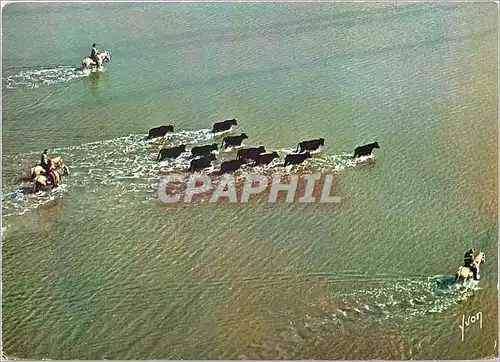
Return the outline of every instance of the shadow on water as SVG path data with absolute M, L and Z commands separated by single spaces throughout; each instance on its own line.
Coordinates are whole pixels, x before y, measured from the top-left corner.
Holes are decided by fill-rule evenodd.
M 17 182 L 21 183 L 24 182 L 30 182 L 31 180 L 31 178 L 29 174 L 27 173 L 22 175 L 17 179 Z
M 22 187 L 18 187 L 15 191 L 15 194 L 27 195 L 31 194 L 35 194 L 34 187 L 32 186 L 20 186 Z
M 445 290 L 455 285 L 455 277 L 451 275 L 444 275 L 440 276 L 436 276 L 435 279 L 436 286 L 438 290 L 441 289 Z

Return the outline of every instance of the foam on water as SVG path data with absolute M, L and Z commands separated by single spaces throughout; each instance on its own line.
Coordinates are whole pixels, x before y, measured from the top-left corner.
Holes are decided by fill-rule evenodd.
M 212 133 L 214 137 L 214 138 L 218 139 L 221 138 L 221 141 L 223 137 L 233 132 L 234 128 L 234 126 L 231 126 L 231 128 L 225 131 L 218 132 L 214 133 Z
M 81 74 L 83 76 L 88 76 L 93 73 L 99 72 L 103 72 L 107 69 L 104 66 L 100 67 L 93 67 L 85 69 L 79 70 L 76 71 Z
M 87 76 L 92 72 L 91 70 L 83 71 L 72 66 L 56 66 L 58 67 L 44 68 L 35 68 L 22 70 L 12 75 L 2 77 L 2 81 L 3 87 L 8 89 L 29 88 L 37 88 L 44 85 L 48 85 L 62 83 Z M 105 69 L 100 70 L 104 71 Z
M 203 129 L 198 131 L 182 131 L 177 133 L 169 134 L 164 138 L 147 141 L 145 135 L 133 135 L 102 141 L 88 143 L 76 146 L 57 148 L 53 150 L 53 155 L 62 155 L 70 169 L 70 175 L 62 177 L 60 189 L 32 194 L 33 185 L 28 182 L 8 186 L 4 184 L 3 197 L 3 211 L 5 217 L 14 214 L 19 215 L 34 209 L 63 195 L 74 186 L 96 189 L 104 186 L 115 187 L 114 192 L 121 194 L 146 190 L 150 192 L 157 186 L 161 172 L 184 172 L 189 165 L 188 153 L 183 154 L 179 159 L 157 163 L 156 159 L 159 149 L 183 143 L 190 145 L 202 144 L 213 137 L 208 130 Z M 39 157 L 37 152 L 13 155 L 11 159 L 4 155 L 5 161 L 17 166 L 19 170 L 19 177 Z
M 219 153 L 230 153 L 235 152 L 240 149 L 243 148 L 247 147 L 246 146 L 244 142 L 241 142 L 243 143 L 239 146 L 230 146 L 226 148 L 222 149 L 219 149 Z
M 194 131 L 185 130 L 168 134 L 164 137 L 146 140 L 146 134 L 132 135 L 74 146 L 54 149 L 53 155 L 62 155 L 70 169 L 70 175 L 62 177 L 60 190 L 56 190 L 34 194 L 29 192 L 33 185 L 27 182 L 4 189 L 3 203 L 4 215 L 20 214 L 38 207 L 66 194 L 68 190 L 76 186 L 85 188 L 89 191 L 107 187 L 113 188 L 113 193 L 118 197 L 127 193 L 135 193 L 148 202 L 152 202 L 155 198 L 154 193 L 162 177 L 174 173 L 185 173 L 190 165 L 190 147 L 214 143 L 216 139 L 208 128 Z M 250 173 L 259 173 L 270 175 L 306 174 L 316 172 L 339 172 L 349 167 L 353 167 L 374 158 L 374 156 L 354 159 L 349 154 L 331 155 L 318 152 L 301 165 L 282 167 L 286 154 L 293 153 L 295 149 L 282 149 L 277 151 L 281 158 L 272 161 L 269 165 L 254 167 L 246 165 L 236 172 L 236 177 L 240 180 Z M 18 166 L 20 175 L 39 156 L 35 151 L 25 154 L 12 156 L 13 160 L 5 156 L 5 161 Z M 216 176 L 222 162 L 235 158 L 234 149 L 215 151 L 217 159 L 212 168 L 204 170 L 204 174 Z M 159 149 L 177 146 L 184 143 L 188 150 L 175 159 L 169 159 L 156 162 Z
M 4 192 L 2 201 L 3 207 L 3 211 L 2 215 L 6 217 L 12 215 L 21 215 L 28 211 L 33 210 L 58 198 L 63 196 L 68 191 L 68 185 L 64 183 L 64 178 L 62 178 L 60 186 L 52 190 L 33 192 L 33 184 L 25 183 L 21 186 L 15 188 L 9 192 Z
M 332 307 L 339 304 L 339 307 L 323 311 L 324 305 L 320 308 L 323 312 L 310 310 L 307 314 L 289 321 L 289 327 L 275 333 L 261 345 L 255 345 L 252 353 L 265 353 L 278 349 L 293 351 L 293 347 L 287 348 L 288 343 L 295 346 L 301 344 L 310 338 L 329 336 L 340 328 L 352 329 L 352 325 L 372 323 L 383 324 L 391 320 L 399 325 L 414 318 L 435 313 L 439 313 L 471 297 L 478 288 L 474 287 L 463 288 L 454 283 L 454 276 L 439 275 L 432 277 L 410 277 L 404 278 L 386 275 L 378 275 L 372 278 L 361 275 L 344 275 L 337 282 L 348 283 L 352 285 L 352 292 L 335 292 L 330 297 Z M 314 301 L 310 301 L 310 305 L 314 305 Z
M 295 149 L 287 148 L 276 150 L 281 157 L 278 159 L 274 159 L 269 165 L 253 167 L 254 172 L 262 171 L 271 169 L 280 170 L 282 174 L 302 173 L 300 174 L 315 173 L 340 172 L 348 168 L 352 168 L 367 162 L 375 160 L 375 155 L 371 155 L 353 159 L 351 154 L 344 153 L 337 155 L 330 155 L 317 151 L 311 154 L 312 158 L 308 159 L 303 163 L 299 165 L 290 165 L 283 167 L 286 155 L 295 153 Z M 268 152 L 272 152 L 272 150 L 268 150 Z
M 432 313 L 439 313 L 470 297 L 478 287 L 474 286 L 463 288 L 453 282 L 454 278 L 450 276 L 436 276 L 425 278 L 407 278 L 383 281 L 374 281 L 349 293 L 343 293 L 337 296 L 351 308 L 365 309 L 367 313 L 376 314 L 379 319 L 402 319 L 407 320 L 414 317 Z

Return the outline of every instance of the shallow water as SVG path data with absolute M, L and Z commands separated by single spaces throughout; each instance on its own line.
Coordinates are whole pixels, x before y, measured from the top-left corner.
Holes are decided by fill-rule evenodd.
M 344 4 L 296 3 L 116 4 L 14 4 L 3 9 L 2 217 L 3 331 L 4 353 L 19 358 L 82 359 L 121 358 L 148 359 L 291 358 L 320 359 L 468 359 L 497 355 L 498 318 L 497 93 L 497 12 L 495 4 Z M 239 119 L 231 134 L 248 133 L 245 145 L 279 152 L 280 159 L 257 171 L 280 174 L 333 173 L 340 205 L 312 205 L 277 203 L 163 205 L 157 201 L 158 183 L 165 174 L 182 173 L 189 165 L 187 152 L 174 161 L 155 162 L 159 149 L 183 143 L 189 147 L 222 141 L 210 133 L 212 123 L 231 118 Z M 38 160 L 42 149 L 64 157 L 71 171 L 58 191 L 31 194 L 20 176 Z M 457 290 L 448 282 L 470 246 L 485 251 L 487 259 L 478 288 Z M 281 168 L 285 155 L 294 151 L 300 140 L 325 137 L 325 146 L 301 167 Z M 111 53 L 111 61 L 99 72 L 84 74 L 76 69 L 93 41 Z M 381 146 L 372 157 L 356 162 L 349 158 L 356 146 L 376 140 Z M 483 313 L 483 327 L 470 326 L 462 343 L 459 325 L 463 314 Z M 175 132 L 162 139 L 145 141 L 148 129 L 163 124 L 174 124 Z M 237 154 L 234 149 L 216 152 L 215 168 Z M 251 169 L 244 169 L 237 174 L 243 178 Z

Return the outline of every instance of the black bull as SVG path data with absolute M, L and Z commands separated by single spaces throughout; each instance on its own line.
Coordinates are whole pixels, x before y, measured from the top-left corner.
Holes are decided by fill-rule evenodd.
M 220 168 L 220 173 L 228 173 L 237 171 L 244 163 L 245 165 L 245 160 L 243 159 L 238 159 L 236 160 L 231 160 L 222 162 Z
M 227 120 L 220 122 L 218 122 L 213 125 L 212 133 L 223 132 L 229 130 L 233 125 L 237 125 L 237 120 L 235 119 L 229 119 L 231 120 Z
M 154 138 L 164 137 L 167 133 L 172 132 L 174 132 L 174 128 L 173 125 L 164 125 L 162 126 L 156 127 L 149 130 L 148 135 L 146 139 L 148 140 Z
M 311 158 L 311 156 L 309 152 L 304 152 L 306 153 L 294 154 L 288 154 L 285 158 L 284 166 L 293 165 L 298 165 L 304 162 L 306 159 Z
M 185 144 L 170 148 L 164 148 L 160 150 L 157 158 L 157 162 L 159 162 L 167 158 L 175 158 L 179 157 L 182 153 L 186 151 L 186 146 Z
M 255 157 L 253 166 L 263 165 L 263 164 L 267 165 L 272 162 L 275 158 L 279 158 L 279 156 L 277 152 L 273 152 L 273 153 L 260 154 Z
M 237 151 L 237 159 L 254 159 L 259 155 L 266 152 L 266 151 L 264 146 L 259 146 L 261 147 L 251 148 L 241 149 Z
M 223 148 L 239 146 L 241 145 L 243 140 L 246 139 L 248 139 L 248 136 L 244 133 L 240 134 L 242 135 L 236 136 L 231 136 L 223 138 L 221 148 Z
M 317 150 L 320 146 L 324 146 L 324 141 L 325 141 L 322 137 L 318 139 L 306 141 L 303 141 L 299 143 L 296 151 L 301 153 L 305 151 L 313 151 Z
M 369 144 L 368 144 L 355 148 L 353 158 L 358 158 L 362 156 L 365 156 L 370 155 L 375 148 L 380 148 L 378 142 L 374 142 Z
M 190 158 L 193 158 L 199 156 L 205 156 L 209 154 L 213 151 L 214 151 L 218 150 L 218 146 L 216 143 L 212 143 L 214 144 L 193 147 L 191 150 L 191 154 Z
M 204 157 L 191 160 L 189 169 L 187 170 L 192 172 L 196 171 L 200 171 L 211 166 L 212 161 L 215 161 L 216 159 L 215 155 L 211 154 L 205 156 Z

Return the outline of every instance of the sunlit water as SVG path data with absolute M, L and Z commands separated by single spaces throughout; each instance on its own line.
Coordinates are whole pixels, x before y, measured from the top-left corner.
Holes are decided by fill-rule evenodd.
M 12 358 L 82 359 L 121 358 L 148 359 L 256 358 L 261 359 L 463 359 L 497 356 L 497 220 L 497 32 L 495 4 L 108 4 L 8 5 L 3 12 L 2 230 L 3 296 L 3 351 Z M 221 142 L 223 135 L 209 132 L 214 122 L 237 117 L 238 125 L 227 134 L 249 134 L 243 146 L 263 146 L 281 156 L 266 167 L 245 167 L 236 174 L 240 179 L 252 172 L 281 175 L 334 174 L 335 192 L 343 201 L 334 205 L 272 203 L 162 205 L 158 200 L 158 185 L 164 174 L 185 173 L 189 165 L 189 151 L 174 160 L 155 162 L 159 149 L 185 143 L 188 147 Z M 32 193 L 33 185 L 22 179 L 44 148 L 64 157 L 71 171 L 58 190 Z M 459 289 L 453 282 L 453 275 L 469 246 L 485 251 L 487 258 L 479 285 Z M 325 145 L 301 166 L 282 167 L 285 156 L 295 151 L 299 141 L 325 137 Z M 100 71 L 82 72 L 78 67 L 93 41 L 111 53 L 111 60 Z M 484 313 L 484 327 L 470 326 L 463 344 L 458 326 L 463 314 Z M 356 146 L 377 140 L 381 147 L 371 156 L 355 160 L 351 157 Z M 176 131 L 161 139 L 145 140 L 148 129 L 163 124 L 173 124 Z M 237 149 L 217 150 L 213 174 L 223 161 L 235 158 Z

